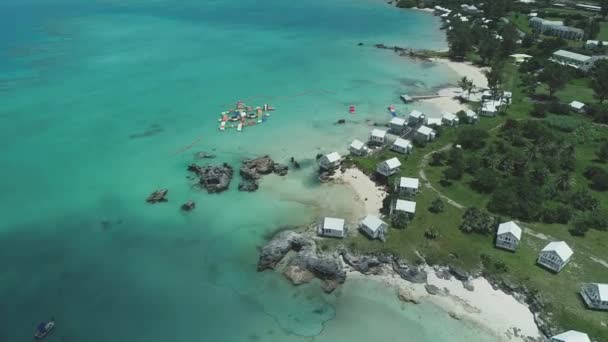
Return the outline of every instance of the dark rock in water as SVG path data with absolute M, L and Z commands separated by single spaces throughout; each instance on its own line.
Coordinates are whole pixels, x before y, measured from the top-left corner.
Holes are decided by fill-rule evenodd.
M 196 206 L 195 202 L 190 200 L 182 205 L 181 208 L 184 211 L 189 211 L 193 210 Z
M 296 161 L 294 161 L 294 168 L 299 169 L 300 168 L 300 164 Z
M 359 41 L 358 46 L 363 46 L 364 45 L 361 41 L 360 43 Z
M 287 175 L 288 171 L 288 166 L 276 163 L 275 162 L 273 172 L 278 175 L 280 176 L 284 176 Z
M 225 163 L 221 166 L 208 166 L 202 167 L 195 164 L 188 165 L 188 170 L 196 173 L 200 177 L 199 181 L 200 185 L 206 189 L 210 193 L 218 193 L 227 190 L 233 176 L 233 167 Z
M 323 157 L 323 154 L 322 153 L 318 153 L 316 156 L 316 160 L 318 160 Z
M 239 191 L 250 192 L 256 191 L 259 187 L 258 182 L 255 180 L 244 180 L 239 183 L 238 188 Z
M 165 189 L 159 189 L 150 194 L 146 200 L 149 204 L 150 203 L 167 202 L 166 196 L 169 190 Z
M 195 156 L 196 159 L 212 159 L 216 157 L 216 155 L 208 153 L 203 151 L 198 151 L 200 152 L 196 152 L 194 156 Z
M 455 278 L 461 281 L 465 281 L 469 279 L 469 273 L 465 271 L 458 267 L 454 266 L 450 266 L 449 269 L 451 274 L 454 275 Z
M 427 283 L 427 273 L 422 269 L 408 265 L 398 263 L 397 261 L 394 261 L 392 265 L 393 270 L 402 278 L 413 283 Z
M 290 162 L 293 164 L 295 162 L 295 158 L 293 156 L 290 158 Z
M 241 176 L 246 179 L 259 179 L 262 175 L 269 174 L 273 172 L 275 163 L 270 157 L 266 155 L 255 159 L 247 160 L 243 161 L 240 171 Z
M 340 124 L 345 124 L 346 122 L 346 120 L 344 119 L 340 119 L 335 123 Z
M 262 248 L 257 266 L 258 271 L 261 271 L 274 268 L 279 261 L 291 250 L 299 251 L 306 246 L 310 246 L 313 242 L 309 241 L 300 234 L 292 231 L 283 231 L 278 234 Z

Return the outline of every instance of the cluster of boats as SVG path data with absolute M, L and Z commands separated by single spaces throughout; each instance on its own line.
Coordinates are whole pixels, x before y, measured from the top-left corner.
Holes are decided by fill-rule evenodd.
M 235 108 L 221 113 L 221 117 L 217 120 L 220 122 L 219 130 L 223 131 L 227 128 L 236 128 L 237 131 L 242 131 L 243 127 L 250 126 L 263 123 L 270 114 L 269 112 L 275 109 L 266 104 L 262 107 L 258 107 L 254 108 L 246 105 L 243 101 L 238 101 Z

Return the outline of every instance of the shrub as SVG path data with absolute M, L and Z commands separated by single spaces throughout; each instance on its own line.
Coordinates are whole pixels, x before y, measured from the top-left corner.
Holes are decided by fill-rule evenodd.
M 560 115 L 566 115 L 570 113 L 571 109 L 568 104 L 561 103 L 557 101 L 551 101 L 548 106 L 548 110 L 553 113 Z
M 471 207 L 466 210 L 463 216 L 463 221 L 460 227 L 460 230 L 466 233 L 472 233 L 472 232 L 485 235 L 492 234 L 494 233 L 497 225 L 497 219 L 493 216 L 486 212 L 474 207 Z
M 549 126 L 557 129 L 564 132 L 572 132 L 576 130 L 576 129 L 584 124 L 582 120 L 574 117 L 566 116 L 561 116 L 551 115 L 544 120 Z
M 456 143 L 461 145 L 464 149 L 480 149 L 485 146 L 485 142 L 489 135 L 485 130 L 475 127 L 466 127 L 461 129 L 459 133 L 457 138 Z
M 392 219 L 391 221 L 394 228 L 401 229 L 405 229 L 409 223 L 409 218 L 408 214 L 402 211 L 397 211 L 392 215 Z
M 412 8 L 417 6 L 418 5 L 416 0 L 399 0 L 396 5 L 397 7 L 402 8 Z
M 539 103 L 535 103 L 531 112 L 530 113 L 531 116 L 538 118 L 544 118 L 546 115 L 547 107 L 545 104 Z
M 428 210 L 434 213 L 440 213 L 444 211 L 444 202 L 440 199 L 442 198 L 437 197 L 431 204 L 431 205 Z
M 444 152 L 436 152 L 431 155 L 431 158 L 430 165 L 435 166 L 442 166 L 443 164 L 444 159 L 445 161 L 446 156 Z
M 590 187 L 595 190 L 598 191 L 604 191 L 608 190 L 608 172 L 602 169 L 600 169 L 601 171 L 596 173 L 590 178 L 591 182 Z
M 608 161 L 608 141 L 604 141 L 600 146 L 597 152 L 596 153 L 597 156 L 600 161 L 604 162 Z

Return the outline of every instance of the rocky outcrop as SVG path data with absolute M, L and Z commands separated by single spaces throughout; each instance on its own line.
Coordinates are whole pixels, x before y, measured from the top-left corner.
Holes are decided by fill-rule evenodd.
M 392 264 L 393 270 L 402 278 L 413 283 L 418 283 L 422 284 L 427 282 L 427 273 L 424 269 L 399 262 L 399 261 L 395 260 Z
M 269 156 L 266 155 L 261 157 L 243 161 L 239 172 L 244 181 L 239 184 L 239 190 L 244 191 L 253 191 L 257 190 L 259 186 L 258 181 L 263 175 L 274 173 L 280 176 L 285 176 L 288 172 L 288 166 L 274 162 Z
M 199 151 L 194 154 L 194 157 L 197 159 L 212 159 L 216 157 L 216 155 L 203 151 Z
M 381 260 L 377 257 L 364 255 L 362 256 L 356 256 L 349 253 L 344 250 L 341 255 L 345 263 L 347 264 L 357 271 L 363 274 L 376 274 L 380 272 L 380 267 L 386 263 L 385 259 Z
M 190 211 L 194 209 L 195 207 L 196 206 L 194 201 L 189 201 L 185 203 L 181 206 L 181 209 L 184 211 Z
M 229 165 L 225 163 L 220 166 L 199 166 L 194 163 L 188 166 L 188 170 L 195 173 L 199 178 L 199 184 L 210 193 L 218 193 L 228 189 L 233 175 L 233 168 Z
M 256 191 L 259 187 L 259 185 L 257 181 L 248 180 L 244 180 L 239 183 L 238 188 L 239 191 L 247 192 L 251 192 Z
M 415 304 L 419 304 L 419 302 L 418 298 L 414 295 L 408 289 L 404 288 L 399 288 L 397 292 L 397 295 L 400 300 L 405 302 L 409 302 Z
M 284 276 L 291 281 L 293 285 L 299 285 L 310 282 L 314 278 L 314 274 L 306 269 L 301 267 L 298 265 L 288 265 L 283 272 Z
M 442 290 L 436 286 L 431 284 L 427 284 L 424 286 L 426 291 L 431 295 L 442 295 Z
M 470 276 L 469 273 L 456 266 L 452 266 L 452 264 L 449 268 L 450 273 L 457 279 L 461 281 L 465 281 L 469 279 Z
M 146 201 L 149 203 L 153 203 L 166 202 L 168 201 L 166 197 L 168 190 L 166 189 L 160 189 L 155 191 L 147 197 Z

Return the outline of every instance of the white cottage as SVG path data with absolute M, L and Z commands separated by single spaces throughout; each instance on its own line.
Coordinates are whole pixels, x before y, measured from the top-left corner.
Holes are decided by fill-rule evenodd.
M 571 331 L 568 331 L 552 337 L 551 338 L 550 342 L 591 342 L 591 341 L 587 334 L 577 331 L 573 330 L 569 330 Z
M 422 122 L 424 122 L 425 116 L 426 115 L 421 112 L 416 110 L 412 110 L 409 114 L 408 119 L 408 125 L 413 126 L 414 126 Z
M 510 222 L 501 223 L 498 228 L 496 236 L 496 247 L 503 248 L 508 250 L 515 251 L 516 250 L 521 240 L 522 233 L 522 229 L 513 221 L 508 221 Z
M 459 119 L 455 114 L 448 112 L 444 112 L 441 119 L 443 124 L 446 125 L 451 126 L 455 126 L 459 124 Z
M 386 134 L 388 133 L 384 130 L 377 129 L 373 129 L 370 135 L 370 141 L 371 143 L 380 144 L 384 144 L 386 139 Z
M 416 131 L 415 135 L 415 139 L 419 141 L 428 142 L 434 140 L 436 134 L 435 130 L 432 129 L 426 126 L 422 126 Z
M 437 126 L 442 126 L 443 123 L 442 118 L 433 118 L 427 117 L 424 121 L 425 125 L 430 126 L 436 125 Z
M 378 238 L 384 241 L 384 237 L 387 232 L 388 226 L 387 224 L 375 215 L 368 215 L 360 222 L 360 229 L 372 239 Z
M 398 158 L 394 157 L 378 164 L 377 167 L 376 171 L 380 174 L 386 177 L 388 177 L 396 173 L 399 169 L 401 165 L 401 164 Z
M 322 223 L 319 225 L 318 234 L 324 236 L 343 238 L 345 235 L 345 220 L 339 218 L 325 217 Z
M 413 144 L 408 140 L 400 138 L 397 138 L 391 147 L 391 151 L 392 150 L 396 152 L 404 154 L 408 154 L 412 151 L 413 147 Z
M 572 249 L 563 241 L 559 241 L 557 242 L 552 242 L 545 246 L 541 251 L 538 258 L 537 262 L 541 265 L 553 271 L 558 272 L 568 263 L 573 253 Z
M 322 169 L 329 170 L 335 168 L 339 166 L 342 160 L 342 159 L 341 155 L 337 152 L 333 152 L 324 156 L 319 160 L 319 164 Z
M 367 154 L 368 150 L 367 151 L 367 147 L 362 141 L 355 139 L 349 146 L 348 148 L 351 154 L 359 156 L 363 156 Z
M 400 134 L 403 130 L 406 125 L 406 120 L 403 118 L 398 117 L 394 117 L 390 120 L 389 125 L 390 123 L 390 128 L 392 132 Z
M 608 284 L 591 283 L 587 283 L 582 285 L 581 290 L 581 295 L 586 304 L 590 309 L 601 310 L 608 310 Z
M 410 196 L 418 193 L 419 189 L 419 179 L 415 178 L 401 177 L 395 181 L 395 191 L 401 195 Z
M 480 109 L 480 115 L 483 116 L 490 117 L 494 117 L 498 114 L 501 104 L 502 106 L 502 101 L 495 101 L 492 100 L 488 101 L 484 101 Z
M 478 122 L 479 120 L 479 116 L 472 110 L 466 110 L 465 112 L 467 121 L 469 124 L 473 124 Z
M 584 103 L 577 101 L 573 101 L 568 105 L 570 106 L 572 110 L 576 111 L 578 113 L 584 113 L 586 108 Z
M 398 199 L 394 202 L 391 214 L 395 214 L 400 211 L 406 213 L 410 218 L 414 217 L 416 209 L 416 202 L 405 200 Z

